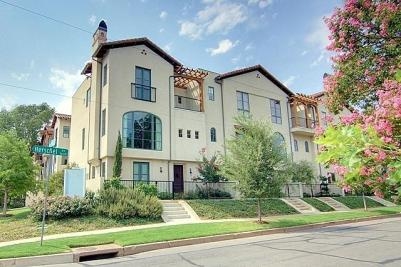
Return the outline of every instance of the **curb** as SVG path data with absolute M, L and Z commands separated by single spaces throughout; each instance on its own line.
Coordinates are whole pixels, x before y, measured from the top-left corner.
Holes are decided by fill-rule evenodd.
M 300 226 L 295 226 L 291 227 L 270 229 L 256 231 L 235 233 L 218 235 L 168 241 L 159 242 L 144 244 L 126 246 L 119 249 L 117 256 L 126 256 L 155 250 L 178 247 L 192 245 L 223 241 L 244 238 L 283 233 L 289 233 L 319 228 L 323 227 L 340 225 L 352 223 L 372 221 L 376 220 L 401 217 L 401 213 L 399 214 L 395 214 L 355 219 L 351 219 L 319 223 Z M 73 252 L 68 253 L 29 257 L 14 258 L 4 259 L 0 259 L 0 267 L 19 266 L 27 266 L 40 265 L 57 264 L 78 262 L 79 257 Z M 93 247 L 87 247 L 88 251 L 96 250 L 100 254 L 105 254 L 109 252 L 107 248 L 102 250 L 100 245 Z M 85 252 L 85 247 L 81 249 Z

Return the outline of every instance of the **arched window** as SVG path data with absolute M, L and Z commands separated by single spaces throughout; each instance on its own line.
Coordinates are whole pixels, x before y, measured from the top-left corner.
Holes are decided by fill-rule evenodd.
M 305 152 L 309 152 L 309 145 L 308 141 L 305 141 Z
M 276 145 L 285 147 L 285 140 L 282 134 L 278 132 L 275 132 L 273 135 L 273 140 Z
M 155 150 L 162 150 L 162 127 L 161 120 L 156 116 L 150 113 L 139 111 L 134 111 L 132 112 L 128 112 L 123 115 L 123 130 L 122 137 L 123 147 L 129 148 L 133 148 Z
M 298 144 L 298 142 L 295 138 L 294 141 L 294 149 L 295 151 L 299 151 Z
M 211 142 L 216 142 L 216 130 L 213 126 L 210 130 L 210 134 Z

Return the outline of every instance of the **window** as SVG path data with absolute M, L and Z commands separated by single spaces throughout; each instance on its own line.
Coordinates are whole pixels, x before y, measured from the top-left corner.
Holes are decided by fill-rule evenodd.
M 70 127 L 68 126 L 63 126 L 63 138 L 69 138 L 70 131 Z
M 62 156 L 61 159 L 61 165 L 67 165 L 68 163 L 68 157 L 64 156 Z
M 177 99 L 178 104 L 182 104 L 182 97 L 180 96 L 178 96 Z
M 321 112 L 322 114 L 323 122 L 324 126 L 327 126 L 327 113 L 323 111 Z
M 55 147 L 57 147 L 58 143 L 58 128 L 56 128 L 55 131 Z
M 187 130 L 187 138 L 191 138 L 191 130 Z
M 107 84 L 108 80 L 108 67 L 106 63 L 103 67 L 103 84 L 101 85 L 105 86 Z
M 134 162 L 133 165 L 134 172 L 133 175 L 133 180 L 138 181 L 149 181 L 149 163 L 147 162 Z
M 122 136 L 123 146 L 127 148 L 147 149 L 152 150 L 162 150 L 162 127 L 161 120 L 156 116 L 150 113 L 139 111 L 135 111 L 123 114 L 123 131 Z
M 237 91 L 237 108 L 240 113 L 244 114 L 248 114 L 249 112 L 249 97 L 248 93 L 242 92 L 241 91 Z
M 272 99 L 270 99 L 270 100 L 271 118 L 273 123 L 280 124 L 282 124 L 281 112 L 280 101 Z
M 210 129 L 210 134 L 211 142 L 216 142 L 216 130 L 214 127 Z
M 199 139 L 199 131 L 195 131 L 195 139 Z
M 276 131 L 273 135 L 273 140 L 276 145 L 281 147 L 285 147 L 285 141 L 284 137 L 281 133 L 277 132 Z
M 91 99 L 91 89 L 89 88 L 86 92 L 85 106 L 88 107 L 90 103 Z
M 208 90 L 208 99 L 212 101 L 216 100 L 215 99 L 214 91 L 214 87 L 210 87 L 209 85 Z
M 82 131 L 81 143 L 82 151 L 85 147 L 85 128 L 83 128 Z
M 138 99 L 148 101 L 155 101 L 154 97 L 152 97 L 151 78 L 151 70 L 139 67 L 135 67 L 135 91 L 133 95 L 135 99 Z
M 294 149 L 296 152 L 299 151 L 298 144 L 298 142 L 295 138 L 294 143 Z
M 178 130 L 178 135 L 179 137 L 183 137 L 183 130 L 181 129 Z
M 305 141 L 305 152 L 309 152 L 309 145 L 308 141 Z
M 91 177 L 94 178 L 95 178 L 95 166 L 92 166 L 91 171 Z
M 105 177 L 106 169 L 106 162 L 102 162 L 101 165 L 101 177 Z
M 102 110 L 101 119 L 101 136 L 104 136 L 106 132 L 106 109 L 104 109 Z

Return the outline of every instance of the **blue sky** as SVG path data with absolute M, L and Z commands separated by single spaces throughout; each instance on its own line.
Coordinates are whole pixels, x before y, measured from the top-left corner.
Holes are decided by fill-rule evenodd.
M 322 90 L 322 74 L 331 71 L 330 57 L 325 48 L 328 42 L 328 31 L 321 18 L 331 14 L 335 7 L 342 4 L 342 0 L 167 0 L 161 1 L 151 0 L 73 0 L 65 1 L 43 0 L 4 1 L 73 25 L 84 30 L 67 26 L 17 8 L 5 3 L 0 0 L 0 63 L 0 108 L 8 108 L 20 104 L 47 102 L 61 112 L 70 113 L 70 98 L 57 95 L 71 96 L 84 77 L 79 74 L 91 54 L 92 33 L 96 30 L 99 21 L 103 19 L 108 23 L 108 40 L 117 40 L 146 36 L 186 66 L 194 68 L 200 68 L 222 73 L 236 69 L 257 64 L 261 64 L 293 91 L 308 94 Z M 24 89 L 6 86 L 5 84 L 28 88 Z M 44 91 L 49 93 L 34 91 L 28 89 Z

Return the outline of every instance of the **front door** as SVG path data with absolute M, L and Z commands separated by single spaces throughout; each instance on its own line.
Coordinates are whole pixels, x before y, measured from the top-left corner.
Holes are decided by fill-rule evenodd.
M 174 165 L 174 176 L 173 191 L 174 193 L 178 193 L 183 192 L 184 187 L 183 180 L 183 165 Z

